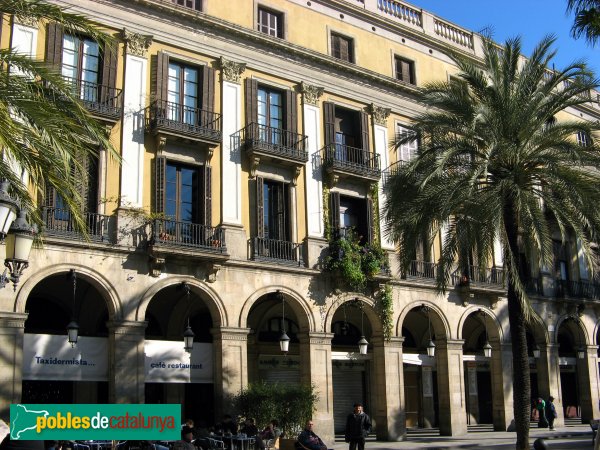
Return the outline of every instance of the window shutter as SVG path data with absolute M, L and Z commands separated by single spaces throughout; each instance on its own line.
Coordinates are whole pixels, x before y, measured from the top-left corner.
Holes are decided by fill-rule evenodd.
M 116 42 L 111 45 L 105 45 L 103 51 L 103 55 L 102 78 L 101 80 L 103 85 L 107 86 L 111 90 L 116 87 L 117 69 L 117 57 L 118 45 Z M 109 95 L 113 97 L 115 95 L 111 92 L 104 94 Z
M 375 227 L 373 222 L 374 218 L 373 203 L 372 199 L 368 198 L 366 200 L 367 229 L 367 233 L 368 243 L 371 244 L 374 242 L 374 233 Z
M 163 156 L 157 156 L 155 159 L 155 213 L 163 213 L 165 210 L 165 189 L 166 179 L 165 181 L 166 173 L 166 163 L 167 159 Z
M 45 189 L 44 206 L 50 208 L 54 208 L 56 204 L 56 193 L 54 187 L 48 182 L 46 182 Z
M 257 102 L 258 96 L 258 82 L 248 77 L 245 81 L 245 103 L 246 125 L 258 122 L 258 106 Z
M 297 134 L 297 96 L 296 92 L 292 90 L 288 90 L 286 93 L 286 130 Z
M 366 152 L 370 152 L 369 137 L 369 128 L 368 124 L 369 120 L 369 117 L 367 113 L 363 111 L 360 112 L 360 121 L 361 149 Z
M 208 226 L 212 226 L 212 167 L 205 164 L 204 169 L 204 196 L 203 215 L 204 225 Z M 201 194 L 198 198 L 202 198 Z
M 349 41 L 346 39 L 340 37 L 338 38 L 339 44 L 339 58 L 345 61 L 350 61 L 350 56 Z
M 214 111 L 215 82 L 215 70 L 207 65 L 203 65 L 201 69 L 202 83 L 202 88 L 200 104 L 200 108 L 204 111 Z
M 90 199 L 90 155 L 86 153 L 82 155 L 78 155 L 76 163 L 72 167 L 72 174 L 75 188 L 80 197 L 80 202 L 79 207 L 82 212 L 86 212 L 89 205 Z
M 340 197 L 339 192 L 330 192 L 330 224 L 333 231 L 335 234 L 340 227 Z
M 323 102 L 324 129 L 324 139 L 325 145 L 335 144 L 335 104 L 331 102 Z
M 400 61 L 401 69 L 401 76 L 402 81 L 409 83 L 411 83 L 411 69 L 410 64 L 408 61 L 402 60 Z
M 287 227 L 286 195 L 287 191 L 285 183 L 281 183 L 277 191 L 277 229 L 277 235 L 272 237 L 279 240 L 287 240 L 287 235 L 286 231 Z
M 151 76 L 152 94 L 152 100 L 161 101 L 168 101 L 168 80 L 169 56 L 165 52 L 159 51 L 157 54 L 152 56 L 152 72 Z
M 331 50 L 332 56 L 337 57 L 335 58 L 340 58 L 340 37 L 332 34 L 331 37 Z
M 264 179 L 261 177 L 256 177 L 256 209 L 257 231 L 257 237 L 264 238 Z
M 63 42 L 64 30 L 62 26 L 56 23 L 49 23 L 47 30 L 46 53 L 46 62 L 54 66 L 59 67 L 61 66 L 62 62 Z

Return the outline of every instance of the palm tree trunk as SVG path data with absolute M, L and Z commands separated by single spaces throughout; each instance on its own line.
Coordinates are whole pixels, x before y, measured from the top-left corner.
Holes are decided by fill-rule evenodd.
M 508 269 L 508 309 L 513 361 L 513 405 L 517 440 L 515 449 L 520 450 L 529 450 L 529 434 L 531 407 L 531 398 L 530 375 L 527 346 L 525 313 L 522 303 L 515 292 L 512 271 Z M 507 237 L 508 246 L 512 255 L 506 255 L 505 259 L 507 264 L 511 264 L 519 254 L 518 247 L 518 228 L 511 201 L 504 210 L 504 225 Z

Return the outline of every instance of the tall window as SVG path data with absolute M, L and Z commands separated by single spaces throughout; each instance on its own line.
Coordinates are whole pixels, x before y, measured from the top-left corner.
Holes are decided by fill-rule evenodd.
M 257 104 L 258 108 L 259 138 L 264 141 L 275 144 L 282 144 L 282 135 L 284 115 L 283 108 L 283 96 L 281 92 L 264 87 L 259 87 L 258 92 L 258 99 Z
M 263 8 L 258 8 L 258 31 L 279 38 L 283 38 L 283 16 L 281 13 L 271 10 Z
M 166 166 L 165 187 L 165 215 L 171 219 L 182 222 L 194 223 L 198 223 L 200 214 L 199 208 L 198 187 L 200 183 L 200 173 L 196 168 L 187 166 L 180 165 L 168 162 Z
M 198 102 L 199 83 L 198 70 L 178 63 L 169 62 L 168 75 L 168 109 L 169 119 L 180 122 L 193 125 L 198 124 L 198 112 L 197 108 Z
M 397 157 L 398 161 L 402 161 L 407 162 L 411 160 L 415 157 L 418 150 L 418 139 L 414 139 L 402 145 L 398 148 L 398 155 Z M 397 138 L 400 139 L 407 137 L 411 132 L 399 124 L 397 124 L 396 133 Z
M 407 83 L 416 84 L 415 77 L 415 73 L 414 62 L 404 58 L 396 56 L 395 58 L 396 72 L 396 78 Z
M 268 180 L 264 180 L 263 191 L 263 208 L 264 238 L 284 241 L 288 241 L 290 237 L 288 222 L 288 184 Z
M 579 131 L 577 134 L 577 142 L 580 146 L 585 147 L 587 147 L 589 144 L 589 138 L 588 134 L 584 131 Z
M 171 0 L 171 2 L 177 5 L 192 9 L 199 11 L 201 10 L 201 0 Z
M 350 38 L 333 33 L 331 33 L 331 55 L 336 58 L 349 62 L 354 62 L 354 58 L 353 43 L 352 39 Z
M 63 42 L 62 63 L 61 72 L 63 76 L 71 80 L 80 87 L 81 91 L 80 95 L 82 100 L 90 101 L 94 102 L 97 101 L 97 85 L 99 81 L 99 62 L 100 56 L 98 43 L 90 39 L 65 34 L 63 38 Z

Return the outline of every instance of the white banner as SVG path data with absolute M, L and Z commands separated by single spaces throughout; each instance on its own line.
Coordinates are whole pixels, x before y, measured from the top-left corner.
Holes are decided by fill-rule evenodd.
M 198 383 L 213 383 L 213 357 L 212 344 L 204 343 L 194 343 L 192 353 L 185 352 L 183 341 L 171 341 L 145 340 L 145 366 L 146 382 L 183 383 L 191 382 Z
M 69 344 L 66 335 L 24 334 L 23 365 L 23 379 L 28 380 L 92 381 L 108 381 L 108 339 L 95 337 L 79 337 L 77 345 L 73 347 Z

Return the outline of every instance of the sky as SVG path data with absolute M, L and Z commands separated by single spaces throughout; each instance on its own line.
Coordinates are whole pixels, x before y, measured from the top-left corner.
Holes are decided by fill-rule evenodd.
M 487 27 L 492 27 L 494 39 L 501 44 L 508 38 L 520 35 L 523 40 L 523 53 L 527 56 L 538 42 L 546 35 L 552 33 L 558 38 L 554 46 L 558 52 L 554 60 L 556 70 L 563 67 L 577 59 L 584 58 L 595 73 L 597 78 L 600 78 L 600 43 L 593 48 L 583 39 L 575 39 L 570 36 L 570 30 L 573 20 L 573 14 L 566 15 L 566 8 L 567 0 L 407 0 L 412 4 L 419 7 L 471 31 L 479 32 Z

